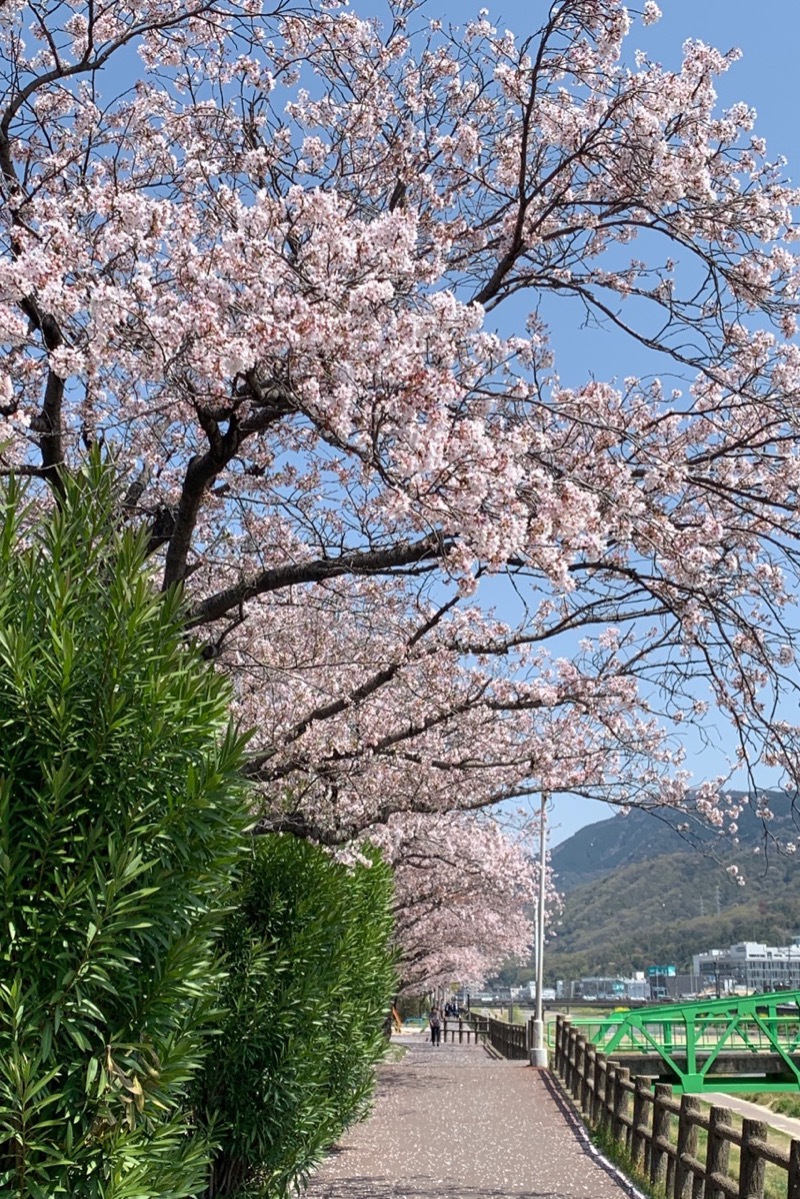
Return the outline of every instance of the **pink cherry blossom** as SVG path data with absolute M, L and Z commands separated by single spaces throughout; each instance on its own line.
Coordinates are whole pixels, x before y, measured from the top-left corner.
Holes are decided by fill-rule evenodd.
M 483 845 L 501 877 L 516 843 L 487 832 L 477 813 L 547 790 L 683 807 L 693 784 L 682 768 L 681 728 L 728 721 L 733 765 L 778 767 L 793 787 L 800 777 L 798 727 L 782 718 L 798 688 L 791 619 L 798 586 L 798 277 L 792 190 L 780 158 L 769 158 L 746 103 L 719 111 L 714 81 L 738 59 L 688 37 L 677 69 L 625 52 L 632 17 L 620 0 L 535 2 L 518 39 L 483 14 L 454 34 L 397 0 L 385 27 L 340 3 L 262 5 L 261 0 L 76 0 L 44 10 L 7 2 L 0 13 L 2 241 L 0 261 L 0 470 L 26 473 L 43 503 L 95 442 L 109 447 L 125 479 L 124 516 L 148 529 L 154 573 L 185 588 L 189 626 L 235 683 L 237 716 L 255 729 L 251 767 L 262 828 L 283 828 L 350 850 L 364 840 Z M 602 380 L 587 360 L 581 383 L 564 383 L 546 320 L 557 302 L 654 355 L 647 379 Z M 700 791 L 699 808 L 718 826 L 732 818 L 722 781 Z M 505 948 L 523 943 L 524 919 L 516 917 Z M 442 978 L 450 967 L 431 958 L 422 973 Z M 647 26 L 660 15 L 649 1 L 639 13 Z

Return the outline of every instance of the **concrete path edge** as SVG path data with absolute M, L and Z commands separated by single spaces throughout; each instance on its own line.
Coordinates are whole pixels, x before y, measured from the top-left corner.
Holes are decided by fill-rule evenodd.
M 587 1127 L 579 1115 L 569 1095 L 564 1089 L 558 1076 L 549 1071 L 541 1071 L 543 1080 L 573 1132 L 600 1166 L 626 1190 L 632 1199 L 648 1199 L 628 1176 L 599 1150 L 592 1140 Z

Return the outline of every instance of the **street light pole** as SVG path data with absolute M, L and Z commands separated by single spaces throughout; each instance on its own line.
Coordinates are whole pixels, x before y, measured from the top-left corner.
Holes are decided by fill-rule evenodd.
M 547 1068 L 548 1062 L 548 1054 L 545 1042 L 543 1010 L 545 905 L 546 851 L 546 811 L 549 794 L 542 790 L 541 797 L 540 824 L 540 854 L 539 889 L 537 909 L 536 950 L 536 996 L 533 1026 L 533 1044 L 530 1051 L 530 1065 Z

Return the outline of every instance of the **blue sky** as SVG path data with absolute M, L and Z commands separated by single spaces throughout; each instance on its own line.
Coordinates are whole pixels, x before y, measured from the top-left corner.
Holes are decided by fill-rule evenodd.
M 782 155 L 788 160 L 787 175 L 800 184 L 800 71 L 797 60 L 800 47 L 800 0 L 673 0 L 658 0 L 663 15 L 660 23 L 646 28 L 637 20 L 628 41 L 631 58 L 638 48 L 668 68 L 680 66 L 682 44 L 687 38 L 700 39 L 724 51 L 736 46 L 744 53 L 742 58 L 718 83 L 720 109 L 742 100 L 758 112 L 756 132 L 767 139 L 769 157 Z M 487 7 L 493 24 L 513 31 L 519 38 L 536 30 L 550 5 L 544 0 L 481 0 L 474 4 L 456 0 L 430 0 L 424 13 L 456 25 L 476 15 L 480 7 Z M 601 379 L 635 373 L 628 344 L 606 331 L 589 334 L 584 330 L 581 334 L 580 354 L 572 356 L 572 378 L 562 363 L 558 364 L 564 383 L 579 384 L 589 370 Z M 555 841 L 564 839 L 585 824 L 605 818 L 607 810 L 596 802 L 570 797 L 554 800 L 553 828 Z M 719 752 L 688 748 L 687 767 L 699 781 L 724 768 L 726 741 L 724 730 L 719 736 Z M 362 15 L 371 7 L 369 1 L 351 0 L 352 7 Z M 758 779 L 763 786 L 774 785 L 776 778 Z M 557 345 L 560 331 L 553 329 Z
M 660 23 L 646 28 L 638 20 L 627 42 L 631 63 L 638 48 L 667 67 L 679 67 L 683 42 L 689 38 L 701 39 L 721 49 L 740 48 L 744 57 L 718 83 L 721 109 L 741 100 L 756 108 L 758 115 L 756 131 L 767 139 L 770 156 L 784 155 L 788 160 L 787 174 L 800 184 L 800 83 L 798 79 L 798 51 L 800 47 L 800 0 L 658 0 L 663 13 Z M 609 332 L 581 330 L 576 343 L 576 329 L 565 310 L 563 326 L 553 328 L 555 345 L 570 348 L 566 359 L 559 357 L 558 370 L 566 385 L 580 384 L 591 374 L 605 380 L 637 373 L 643 362 L 635 360 L 630 343 Z M 549 9 L 550 0 L 428 0 L 424 14 L 458 26 L 485 6 L 494 25 L 512 30 L 520 38 L 536 30 Z M 607 810 L 598 803 L 573 797 L 554 800 L 554 840 L 562 840 L 587 823 L 606 818 Z M 712 776 L 724 767 L 726 745 L 723 731 L 717 753 L 689 745 L 687 766 L 698 780 Z M 360 17 L 385 11 L 385 0 L 350 0 L 351 7 Z M 775 778 L 759 779 L 763 786 L 774 785 Z M 650 359 L 647 370 L 656 369 Z M 643 0 L 629 7 L 642 7 Z M 520 311 L 520 326 L 526 312 Z

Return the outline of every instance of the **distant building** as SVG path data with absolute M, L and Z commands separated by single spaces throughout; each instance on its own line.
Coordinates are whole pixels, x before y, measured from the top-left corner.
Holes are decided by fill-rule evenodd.
M 677 970 L 674 964 L 649 965 L 646 972 L 649 986 L 649 996 L 651 1000 L 657 1001 L 672 998 L 677 994 Z
M 615 976 L 594 976 L 582 978 L 572 983 L 572 998 L 611 1000 L 617 1002 L 628 1000 L 645 1000 L 649 994 L 649 985 L 643 974 L 633 978 L 627 978 Z
M 518 988 L 518 998 L 526 998 L 535 1001 L 537 994 L 537 985 L 535 980 L 531 980 L 526 988 Z M 542 992 L 542 998 L 543 1002 L 547 1002 L 555 1000 L 557 996 L 556 989 L 551 987 L 543 987 Z
M 699 990 L 717 990 L 722 994 L 740 989 L 750 992 L 769 992 L 783 989 L 800 990 L 800 937 L 793 937 L 791 945 L 775 947 L 756 942 L 742 942 L 725 949 L 715 949 L 693 956 L 693 973 L 698 976 Z
M 653 1002 L 676 1002 L 685 998 L 695 998 L 699 989 L 702 990 L 703 985 L 694 972 L 681 973 L 674 964 L 649 966 L 646 972 L 650 988 L 650 997 Z

